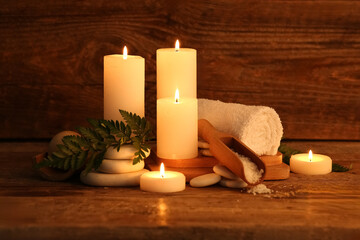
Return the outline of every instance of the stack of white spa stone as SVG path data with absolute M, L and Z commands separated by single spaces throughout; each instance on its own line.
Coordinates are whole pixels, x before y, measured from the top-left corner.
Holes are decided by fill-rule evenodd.
M 205 187 L 220 183 L 220 185 L 224 187 L 235 188 L 243 188 L 247 187 L 247 183 L 245 183 L 242 179 L 237 176 L 226 167 L 222 165 L 217 165 L 213 167 L 213 169 L 214 173 L 211 173 L 199 176 L 192 179 L 191 178 L 190 185 L 193 187 Z
M 210 186 L 215 184 L 220 183 L 220 185 L 224 187 L 235 188 L 245 188 L 247 185 L 247 183 L 237 176 L 225 166 L 219 164 L 213 167 L 213 169 L 214 173 L 211 173 L 200 176 L 194 178 L 190 181 L 190 185 L 193 187 L 203 187 Z M 209 150 L 209 144 L 203 141 L 199 141 L 198 145 L 200 153 L 205 156 L 212 156 L 212 155 Z
M 213 167 L 214 173 L 211 173 L 200 176 L 193 178 L 190 182 L 191 187 L 205 187 L 213 185 L 219 182 L 221 186 L 231 188 L 240 188 L 242 189 L 247 188 L 246 192 L 254 195 L 259 194 L 268 194 L 272 193 L 272 190 L 268 188 L 263 184 L 259 184 L 248 189 L 248 184 L 241 179 L 232 172 L 226 167 L 222 165 L 217 165 Z
M 231 188 L 247 188 L 247 193 L 250 193 L 254 195 L 259 194 L 269 194 L 273 191 L 268 188 L 263 184 L 259 184 L 253 187 L 249 188 L 247 183 L 237 176 L 225 166 L 218 164 L 213 167 L 213 173 L 211 173 L 200 176 L 193 178 L 190 182 L 191 187 L 205 187 L 220 183 L 221 186 Z M 245 177 L 248 173 L 247 179 L 251 179 L 256 183 L 261 176 L 262 172 L 251 167 L 251 164 L 242 162 L 244 163 Z M 199 141 L 199 150 L 202 155 L 209 156 L 213 156 L 209 150 L 209 144 L 203 141 Z M 244 161 L 245 156 L 239 156 L 239 160 Z
M 133 159 L 135 156 L 136 148 L 132 145 L 122 145 L 118 153 L 117 149 L 109 148 L 106 153 L 103 161 L 101 165 L 97 171 L 92 171 L 85 175 L 83 171 L 80 177 L 82 182 L 85 184 L 95 186 L 114 186 L 123 187 L 138 186 L 140 183 L 140 176 L 144 173 L 149 171 L 144 168 L 144 161 L 141 161 L 133 166 Z M 150 151 L 146 153 L 146 158 L 150 153 Z

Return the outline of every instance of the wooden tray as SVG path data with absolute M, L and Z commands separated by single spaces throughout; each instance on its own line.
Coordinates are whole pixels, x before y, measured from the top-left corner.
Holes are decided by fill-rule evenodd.
M 167 167 L 165 164 L 165 171 L 173 171 L 180 172 L 184 174 L 186 178 L 186 182 L 189 182 L 192 178 L 206 174 L 211 173 L 213 173 L 213 168 L 211 167 L 197 167 L 187 168 Z M 152 171 L 159 171 L 160 167 L 153 159 L 149 157 L 149 158 L 146 159 L 146 167 Z
M 159 171 L 161 162 L 163 162 L 165 166 L 165 170 L 182 172 L 185 176 L 188 183 L 192 178 L 209 173 L 213 173 L 213 166 L 217 164 L 217 160 L 212 157 L 199 156 L 193 159 L 167 159 L 159 158 L 156 154 L 156 147 L 153 147 L 150 155 L 145 161 L 147 167 L 152 171 Z M 275 156 L 266 155 L 260 156 L 260 157 L 266 166 L 267 170 L 263 180 L 281 180 L 289 178 L 290 174 L 290 169 L 288 165 L 282 162 L 282 155 L 279 151 Z
M 167 159 L 161 158 L 157 156 L 157 149 L 158 148 L 154 147 L 151 150 L 151 156 L 157 165 L 159 165 L 163 162 L 166 167 L 183 168 L 193 168 L 200 167 L 204 168 L 205 167 L 210 167 L 212 168 L 214 166 L 219 162 L 215 159 L 217 158 L 211 157 L 203 156 L 199 153 L 198 157 L 190 159 Z

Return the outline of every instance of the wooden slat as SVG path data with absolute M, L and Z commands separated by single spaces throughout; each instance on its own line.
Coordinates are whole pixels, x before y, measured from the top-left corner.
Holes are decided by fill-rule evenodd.
M 272 106 L 279 114 L 283 123 L 286 138 L 301 139 L 360 139 L 360 3 L 355 1 L 249 1 L 228 0 L 216 1 L 139 1 L 97 1 L 93 0 L 77 1 L 19 1 L 2 1 L 0 12 L 0 118 L 3 126 L 0 130 L 0 138 L 39 138 L 50 137 L 58 131 L 85 124 L 86 117 L 102 117 L 102 59 L 105 54 L 121 53 L 124 43 L 128 46 L 130 53 L 143 56 L 146 60 L 146 114 L 154 125 L 156 109 L 156 64 L 155 53 L 157 48 L 172 46 L 176 38 L 180 38 L 182 46 L 196 48 L 198 52 L 198 97 L 248 104 L 257 104 Z

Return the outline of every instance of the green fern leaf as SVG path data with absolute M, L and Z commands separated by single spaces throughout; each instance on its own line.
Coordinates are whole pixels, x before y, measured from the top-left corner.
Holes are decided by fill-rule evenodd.
M 65 136 L 62 140 L 63 144 L 74 153 L 76 153 L 80 151 L 81 149 L 78 138 L 81 138 L 77 136 Z M 82 145 L 84 145 L 83 143 Z
M 97 154 L 96 155 L 95 159 L 94 160 L 92 168 L 95 170 L 97 170 L 100 166 L 104 157 L 106 151 L 103 151 Z
M 351 163 L 349 167 L 346 167 L 336 163 L 333 163 L 332 166 L 332 172 L 346 172 L 352 169 L 352 165 Z
M 64 168 L 63 166 L 64 171 L 65 169 L 69 169 L 70 165 L 71 158 L 69 157 L 67 157 L 64 162 Z
M 73 154 L 73 152 L 64 145 L 60 144 L 57 145 L 57 146 L 59 150 L 63 153 L 68 156 Z
M 88 119 L 88 121 L 93 128 L 79 127 L 77 129 L 81 136 L 65 136 L 62 140 L 62 144 L 58 144 L 58 151 L 54 152 L 46 157 L 42 162 L 35 165 L 36 168 L 49 167 L 59 168 L 65 170 L 72 169 L 74 170 L 82 168 L 85 164 L 85 174 L 86 174 L 93 169 L 98 169 L 102 162 L 107 149 L 113 147 L 119 151 L 123 144 L 132 144 L 137 150 L 133 163 L 135 164 L 146 158 L 146 153 L 150 148 L 145 142 L 151 134 L 151 126 L 145 119 L 135 114 L 130 113 L 126 111 L 120 110 L 120 113 L 125 120 L 126 124 L 122 121 L 104 120 Z
M 51 154 L 58 158 L 62 159 L 67 157 L 67 155 L 61 152 L 58 151 L 54 152 Z
M 102 139 L 100 135 L 94 130 L 90 128 L 79 127 L 77 130 L 79 131 L 81 135 L 87 139 L 92 142 L 97 142 L 102 141 Z

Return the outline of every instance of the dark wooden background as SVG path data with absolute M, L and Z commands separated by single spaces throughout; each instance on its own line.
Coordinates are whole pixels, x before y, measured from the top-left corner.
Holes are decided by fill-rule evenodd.
M 128 46 L 130 54 L 142 55 L 146 60 L 146 115 L 155 124 L 156 90 L 156 48 L 173 47 L 175 39 L 180 38 L 182 47 L 190 47 L 198 50 L 198 96 L 230 102 L 271 106 L 280 114 L 284 127 L 285 137 L 292 139 L 360 139 L 360 1 L 243 1 L 237 0 L 187 1 L 151 0 L 144 1 L 66 0 L 43 1 L 39 0 L 20 0 L 16 1 L 0 0 L 0 139 L 35 139 L 48 138 L 59 131 L 85 124 L 86 117 L 101 118 L 103 113 L 103 55 L 121 53 L 124 43 Z

